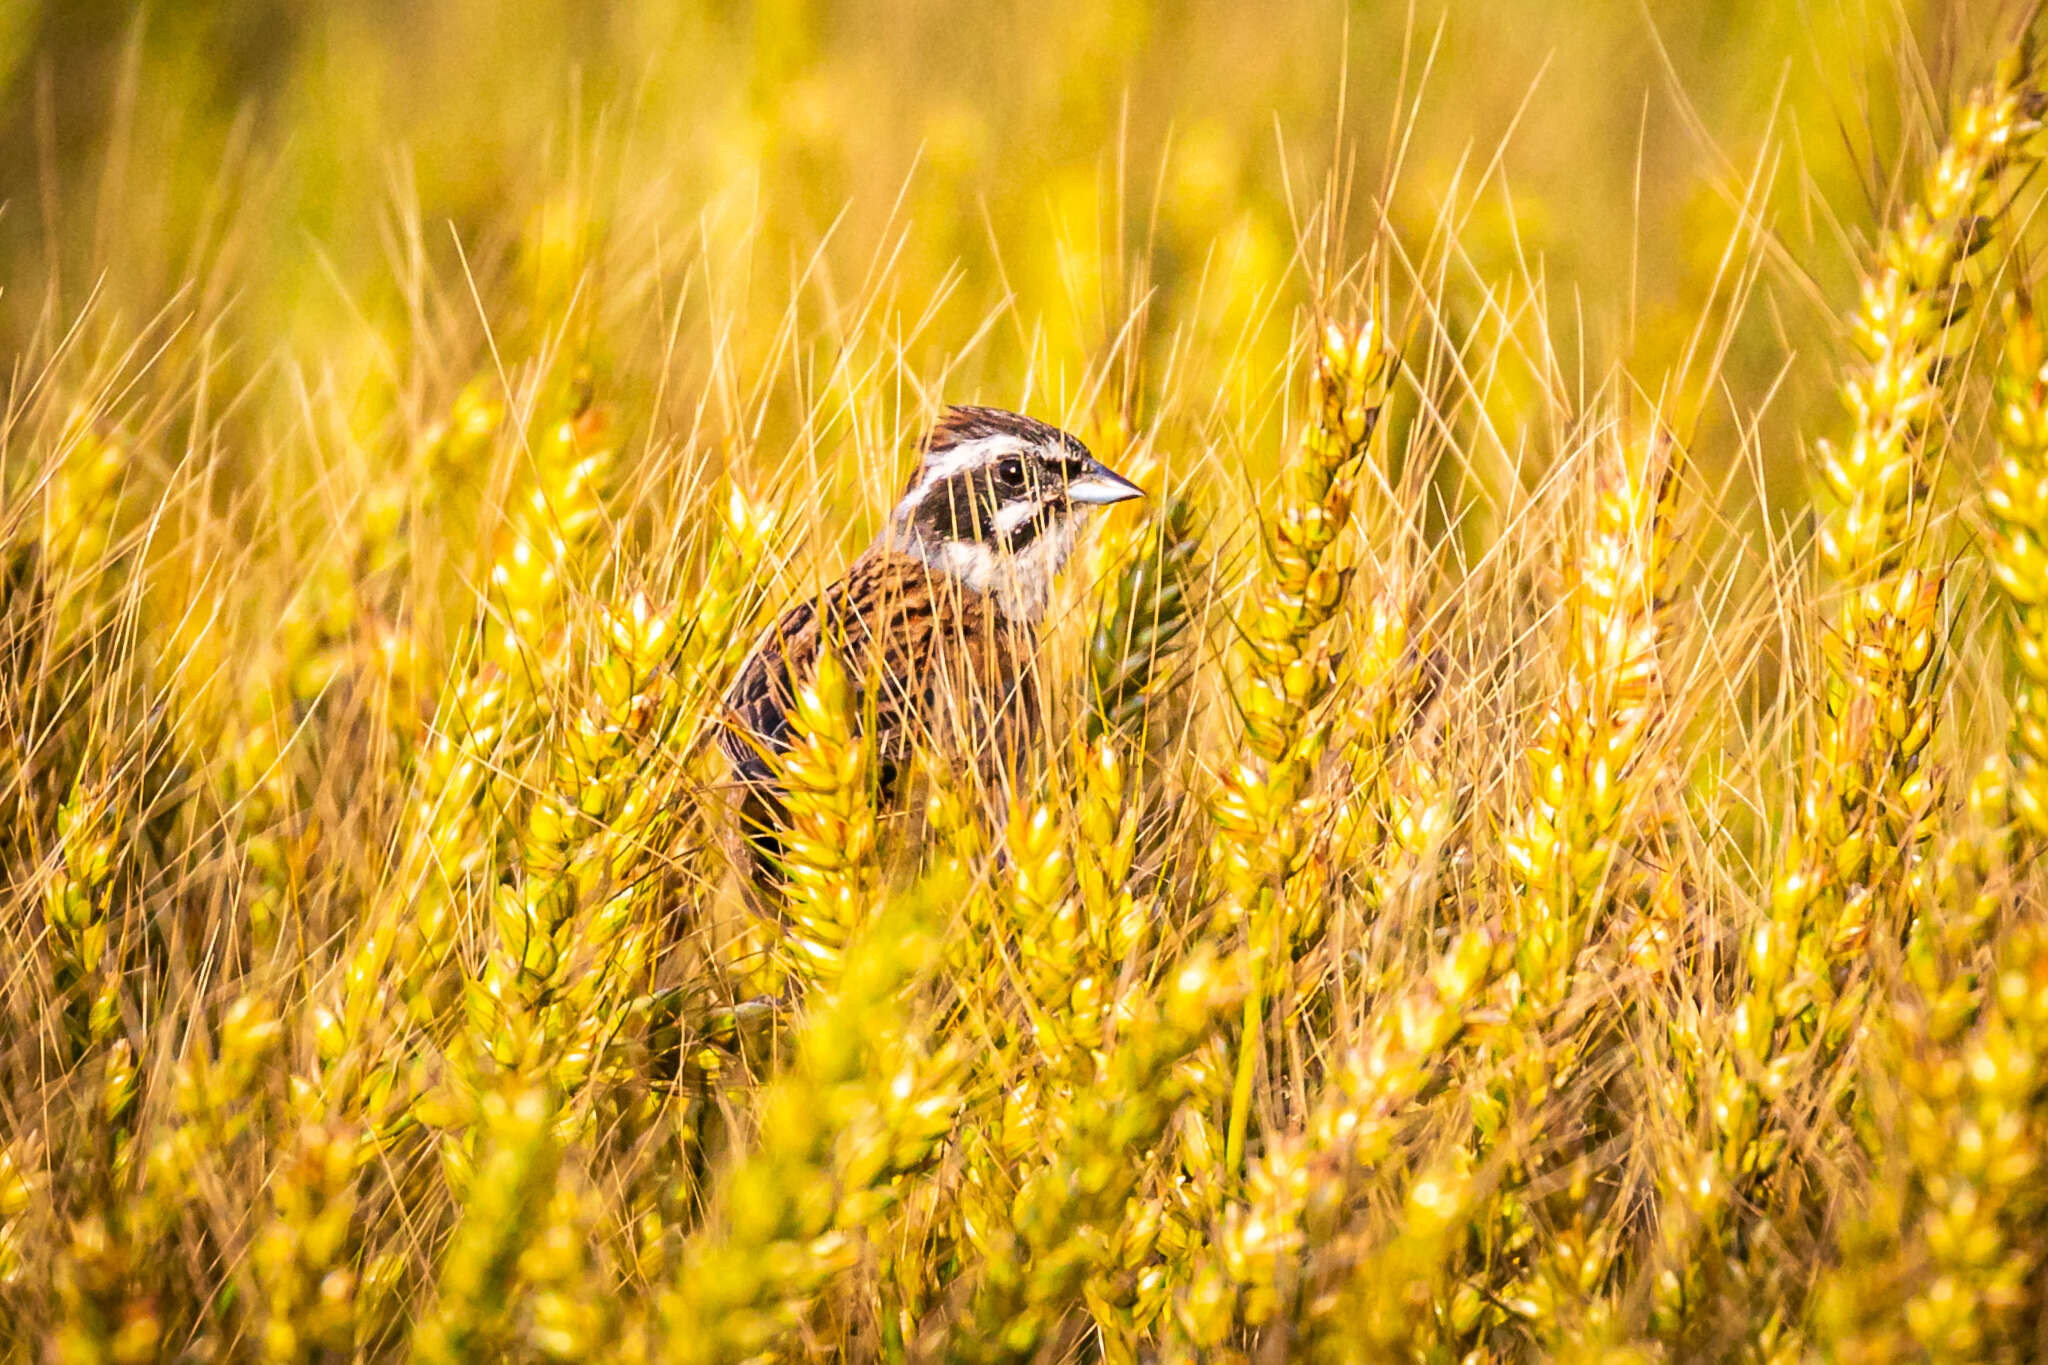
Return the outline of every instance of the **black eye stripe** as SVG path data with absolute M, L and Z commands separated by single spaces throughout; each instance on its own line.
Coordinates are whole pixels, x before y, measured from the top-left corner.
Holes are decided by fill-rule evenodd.
M 1018 467 L 1023 474 L 1026 483 L 1053 481 L 1064 483 L 1084 475 L 1087 467 L 1086 457 L 1064 452 L 1031 451 L 1023 454 L 1003 456 L 991 466 L 1001 477 L 1011 465 Z
M 1067 511 L 1063 485 L 1086 472 L 1086 457 L 1061 450 L 1033 450 L 1004 455 L 973 467 L 957 470 L 937 480 L 921 496 L 910 520 L 919 533 L 931 539 L 1001 544 L 1006 550 L 1017 551 L 1031 544 Z M 1006 503 L 1021 501 L 1018 488 L 1005 480 L 1002 466 L 1013 461 L 1021 466 L 1023 492 L 1038 502 L 1031 516 L 1006 533 L 996 530 L 996 515 Z
M 995 535 L 994 518 L 1000 499 L 989 471 L 983 467 L 958 471 L 940 480 L 923 494 L 912 516 L 913 525 L 923 534 L 944 540 L 985 540 Z

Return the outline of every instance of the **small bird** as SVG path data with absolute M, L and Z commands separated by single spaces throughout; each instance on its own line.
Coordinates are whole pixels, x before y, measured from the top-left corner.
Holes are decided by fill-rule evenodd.
M 727 695 L 720 741 L 742 788 L 742 821 L 751 838 L 771 837 L 783 811 L 774 760 L 789 746 L 796 691 L 814 672 L 821 646 L 837 650 L 857 695 L 858 712 L 873 723 L 873 751 L 885 800 L 918 747 L 975 762 L 983 773 L 1006 774 L 1038 714 L 1033 663 L 1036 629 L 1051 600 L 1053 582 L 1093 510 L 1144 495 L 1140 488 L 1097 461 L 1077 438 L 1041 421 L 994 408 L 957 406 L 946 409 L 923 446 L 919 465 L 879 537 L 823 594 L 790 608 L 754 646 Z

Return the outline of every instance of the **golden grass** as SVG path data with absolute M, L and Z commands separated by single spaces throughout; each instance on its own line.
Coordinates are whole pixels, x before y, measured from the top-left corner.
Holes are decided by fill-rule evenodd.
M 1951 114 L 1909 128 L 1843 333 L 1843 366 L 1803 352 L 1757 383 L 1751 319 L 1779 303 L 1762 187 L 1743 187 L 1697 312 L 1653 367 L 1573 368 L 1540 271 L 1480 269 L 1473 198 L 1449 193 L 1424 232 L 1334 174 L 1298 213 L 1294 257 L 1247 248 L 1189 267 L 1200 223 L 1018 266 L 1025 283 L 1073 305 L 1061 322 L 1003 296 L 978 316 L 884 236 L 858 278 L 820 240 L 777 297 L 728 225 L 673 243 L 657 223 L 666 188 L 596 202 L 575 174 L 474 259 L 444 260 L 405 206 L 390 233 L 397 311 L 335 326 L 348 363 L 234 356 L 241 323 L 211 276 L 157 316 L 102 302 L 24 322 L 0 432 L 0 1360 L 201 1360 L 2028 1360 L 2048 1350 L 2048 615 L 2048 370 L 2028 270 L 2048 86 L 2027 42 L 2006 42 Z M 1107 517 L 1068 574 L 1044 641 L 1049 719 L 1012 791 L 923 761 L 907 809 L 880 808 L 855 696 L 831 663 L 800 694 L 776 887 L 755 884 L 713 734 L 718 700 L 754 634 L 870 536 L 938 402 L 984 398 L 1060 420 L 1155 496 Z M 1810 374 L 1847 400 L 1847 424 L 1812 444 L 1812 515 L 1769 507 L 1773 392 Z M 801 103 L 747 125 L 799 141 Z

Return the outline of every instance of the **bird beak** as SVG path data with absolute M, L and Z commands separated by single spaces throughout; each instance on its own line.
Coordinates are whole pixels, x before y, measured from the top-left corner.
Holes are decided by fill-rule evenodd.
M 1144 491 L 1138 486 L 1114 472 L 1098 461 L 1090 459 L 1086 463 L 1081 473 L 1067 483 L 1066 494 L 1070 503 L 1082 505 L 1108 505 L 1144 496 Z

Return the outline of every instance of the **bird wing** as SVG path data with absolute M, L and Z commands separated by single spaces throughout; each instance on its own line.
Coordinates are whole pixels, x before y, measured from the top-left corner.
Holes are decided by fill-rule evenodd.
M 807 677 L 815 666 L 819 638 L 818 619 L 819 599 L 810 599 L 792 606 L 761 639 L 741 666 L 725 697 L 725 721 L 717 738 L 738 780 L 750 784 L 769 783 L 773 778 L 771 757 L 788 748 L 797 677 Z
M 788 748 L 797 688 L 812 675 L 820 648 L 828 644 L 841 653 L 862 715 L 873 719 L 877 756 L 886 767 L 902 763 L 916 744 L 973 738 L 1016 692 L 1021 650 L 992 600 L 906 556 L 870 552 L 819 597 L 794 605 L 766 634 L 743 665 L 727 698 L 728 719 L 720 741 L 740 781 L 762 784 L 773 780 L 772 757 Z M 963 697 L 973 703 L 965 715 L 955 709 Z M 967 734 L 934 733 L 943 727 Z

